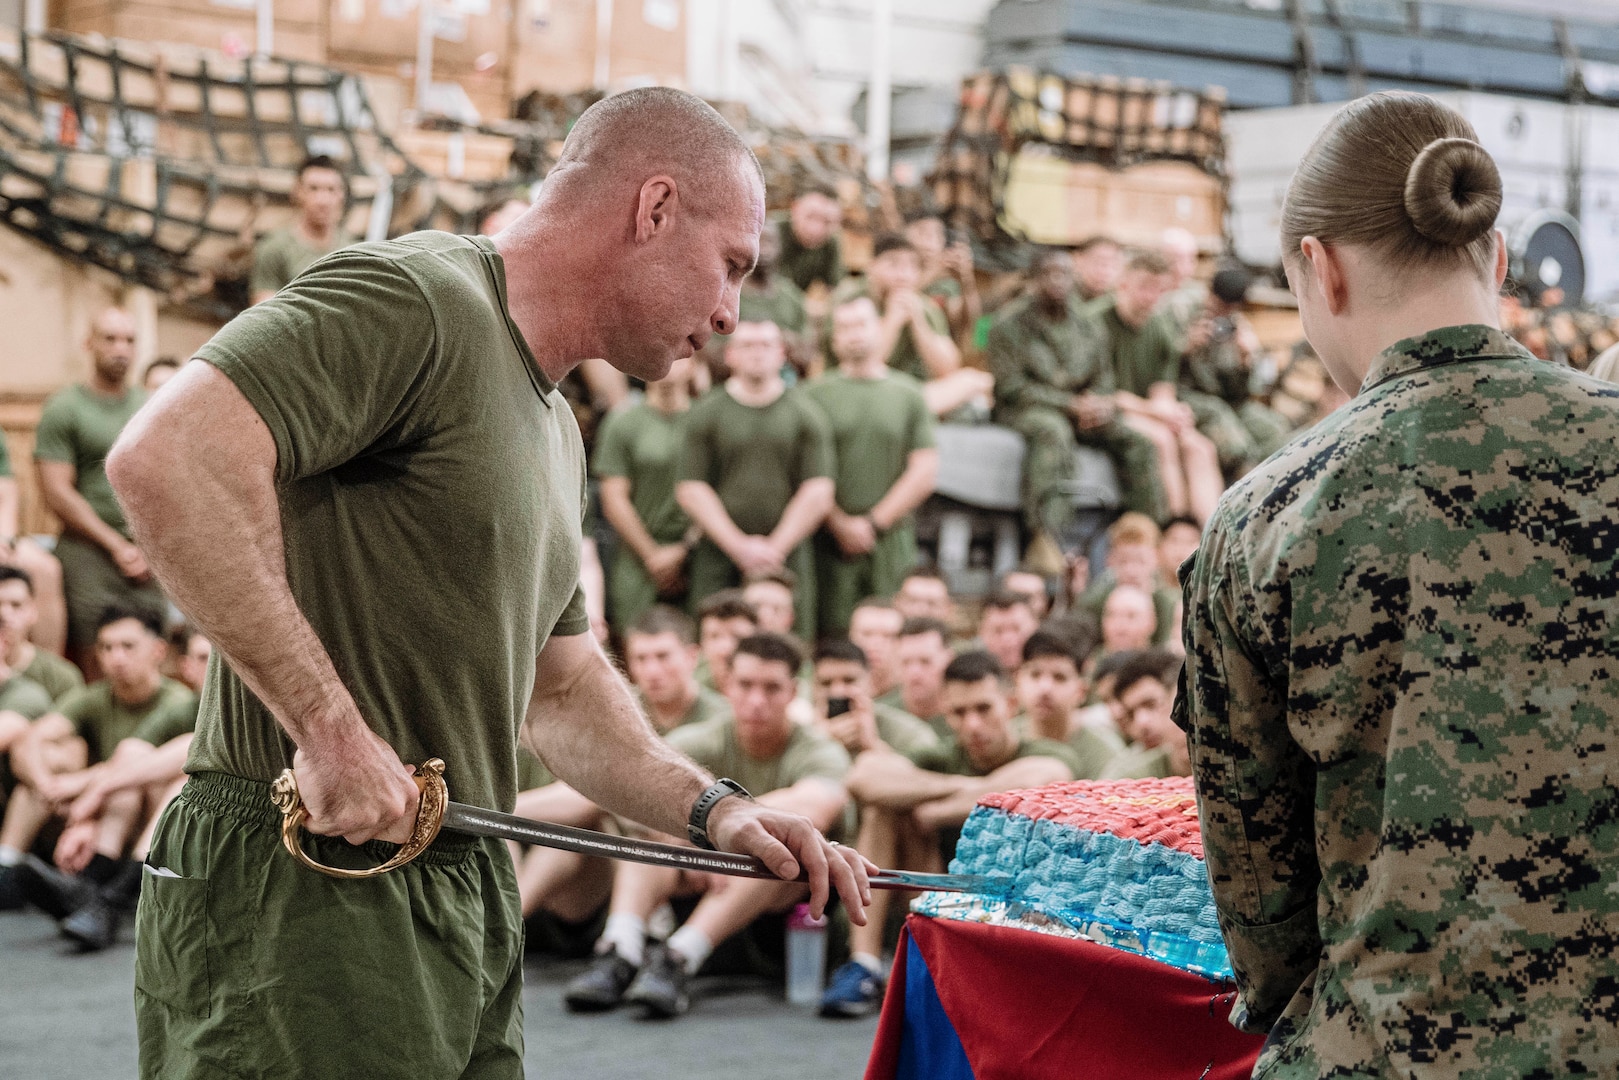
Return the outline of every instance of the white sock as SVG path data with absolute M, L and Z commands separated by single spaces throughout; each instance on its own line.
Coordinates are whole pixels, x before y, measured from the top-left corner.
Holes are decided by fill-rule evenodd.
M 24 853 L 15 848 L 8 846 L 0 846 L 0 867 L 6 867 L 20 864 L 24 858 Z
M 714 950 L 714 945 L 702 931 L 686 924 L 668 938 L 667 946 L 683 960 L 688 974 L 694 975 Z
M 614 913 L 609 915 L 605 928 L 598 942 L 598 951 L 604 953 L 610 950 L 634 966 L 639 968 L 644 958 L 646 926 L 645 920 L 635 915 Z
M 885 970 L 880 958 L 863 952 L 853 952 L 850 959 L 859 964 L 872 974 L 881 977 Z

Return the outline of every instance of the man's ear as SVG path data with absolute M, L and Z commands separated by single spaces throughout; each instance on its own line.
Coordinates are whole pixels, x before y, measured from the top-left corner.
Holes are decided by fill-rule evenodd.
M 671 223 L 678 204 L 678 189 L 675 181 L 667 175 L 658 175 L 647 180 L 640 189 L 636 212 L 635 238 L 637 243 L 646 243 L 657 233 L 668 228 Z

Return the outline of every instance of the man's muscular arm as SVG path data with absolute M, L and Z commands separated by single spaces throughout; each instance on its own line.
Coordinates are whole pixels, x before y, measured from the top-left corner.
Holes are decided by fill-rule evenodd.
M 408 839 L 419 793 L 396 753 L 368 728 L 320 640 L 296 604 L 287 581 L 280 516 L 274 477 L 278 454 L 268 427 L 231 380 L 209 363 L 188 363 L 128 425 L 107 459 L 107 471 L 139 546 L 170 597 L 220 650 L 247 686 L 268 708 L 298 748 L 294 761 L 312 832 L 340 835 L 354 844 L 377 837 L 397 841 Z
M 559 778 L 603 808 L 640 822 L 659 832 L 684 837 L 691 807 L 713 779 L 656 735 L 625 684 L 591 636 L 575 635 L 549 639 L 536 664 L 535 688 L 525 721 L 522 738 Z M 852 850 L 831 846 L 806 817 L 737 798 L 727 798 L 716 804 L 709 821 L 709 835 L 719 849 L 758 856 L 781 878 L 795 879 L 801 865 L 809 871 L 812 908 L 821 912 L 833 887 L 837 889 L 856 924 L 864 925 L 864 907 L 870 900 L 865 861 Z

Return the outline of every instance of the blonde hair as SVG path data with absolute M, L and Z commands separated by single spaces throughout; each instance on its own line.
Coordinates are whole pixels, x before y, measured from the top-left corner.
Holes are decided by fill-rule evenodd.
M 1283 206 L 1281 232 L 1284 258 L 1297 258 L 1303 238 L 1313 235 L 1324 244 L 1365 245 L 1395 273 L 1469 268 L 1488 275 L 1494 259 L 1492 230 L 1502 204 L 1502 182 L 1496 163 L 1478 142 L 1476 130 L 1457 111 L 1425 95 L 1388 90 L 1357 99 L 1338 111 L 1310 148 L 1292 180 Z
M 1141 512 L 1128 512 L 1123 514 L 1108 528 L 1107 533 L 1110 547 L 1135 544 L 1157 547 L 1160 541 L 1161 531 L 1151 518 Z

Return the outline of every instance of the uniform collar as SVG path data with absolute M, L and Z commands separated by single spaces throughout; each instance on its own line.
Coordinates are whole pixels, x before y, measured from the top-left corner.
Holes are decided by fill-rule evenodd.
M 1504 332 L 1481 324 L 1470 324 L 1439 329 L 1397 342 L 1384 351 L 1373 363 L 1360 389 L 1361 394 L 1396 378 L 1428 369 L 1477 360 L 1518 358 L 1535 359 L 1530 353 Z

